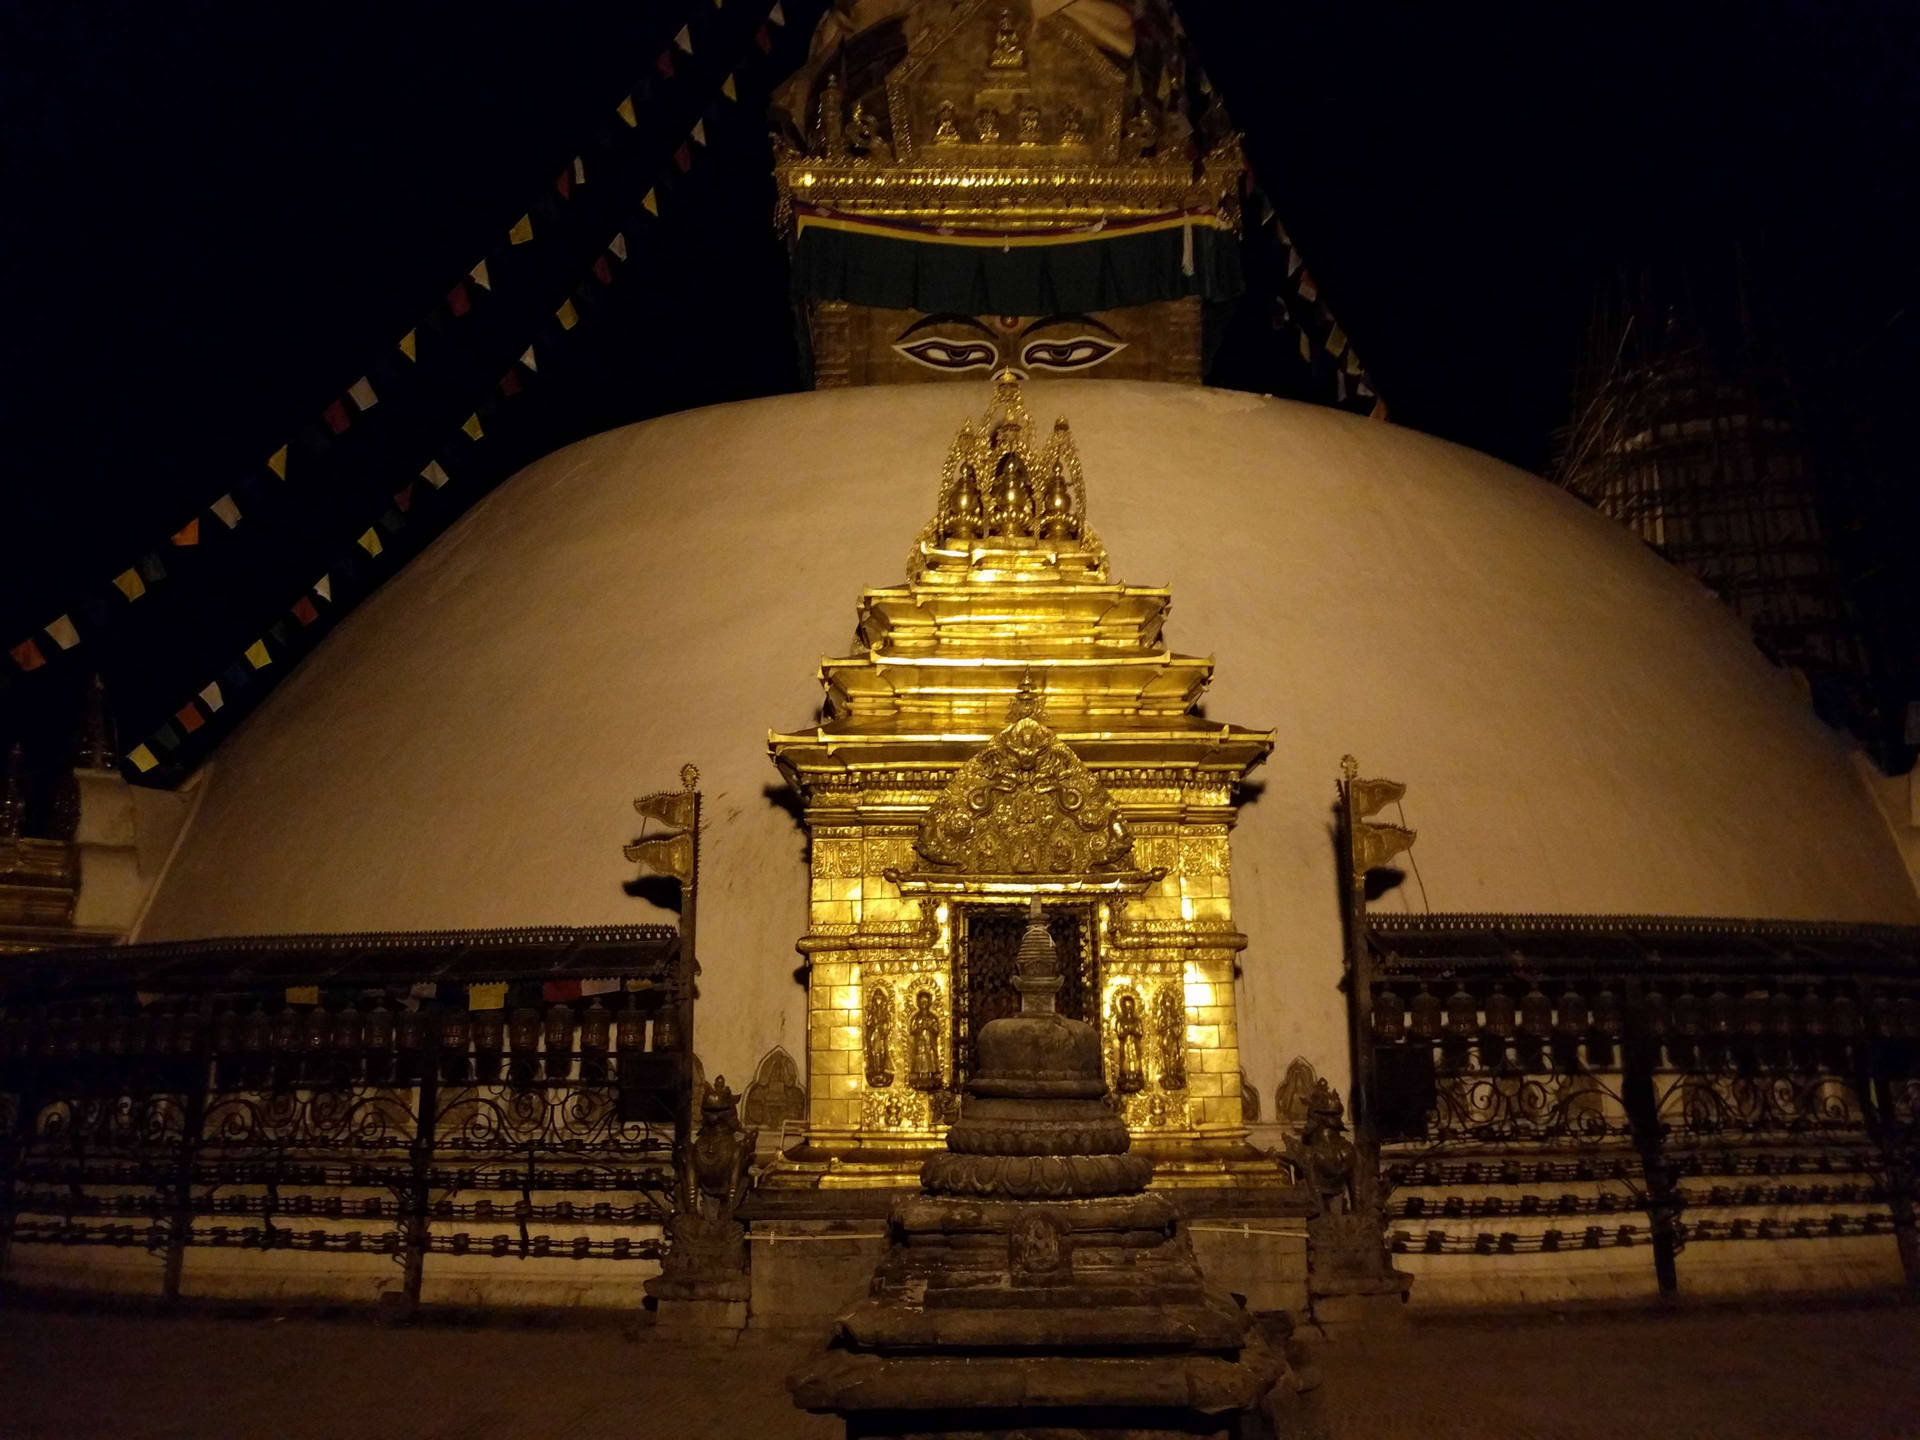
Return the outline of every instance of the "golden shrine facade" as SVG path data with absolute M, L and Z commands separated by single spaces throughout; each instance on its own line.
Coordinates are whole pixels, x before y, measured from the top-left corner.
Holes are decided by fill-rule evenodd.
M 812 852 L 809 928 L 797 946 L 808 962 L 809 1115 L 806 1142 L 775 1167 L 766 1184 L 840 1186 L 905 1183 L 957 1114 L 981 1026 L 1018 1009 L 1013 963 L 1031 903 L 1041 903 L 1062 960 L 1061 1012 L 1099 1025 L 1109 1083 L 1130 1129 L 1167 1183 L 1219 1183 L 1258 1159 L 1245 1142 L 1235 1001 L 1236 958 L 1247 942 L 1233 924 L 1229 845 L 1240 781 L 1271 752 L 1273 734 L 1205 720 L 1195 712 L 1211 678 L 1212 660 L 1171 654 L 1161 637 L 1171 593 L 1114 582 L 1105 550 L 1088 525 L 1080 460 L 1065 419 L 1038 436 L 1013 375 L 1000 375 L 986 416 L 962 428 L 945 465 L 936 512 L 915 543 L 906 585 L 866 590 L 859 601 L 857 654 L 823 661 L 824 719 L 810 732 L 770 735 L 770 755 L 801 799 Z

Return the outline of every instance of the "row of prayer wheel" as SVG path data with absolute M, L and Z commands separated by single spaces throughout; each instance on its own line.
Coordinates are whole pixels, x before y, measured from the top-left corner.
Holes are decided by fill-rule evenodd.
M 1800 994 L 1755 988 L 1735 995 L 1717 986 L 1705 995 L 1690 987 L 1673 994 L 1650 988 L 1641 997 L 1644 1032 L 1650 1039 L 1845 1038 L 1866 1034 L 1878 1039 L 1920 1039 L 1920 1001 L 1912 994 L 1875 993 L 1862 1005 L 1844 990 L 1829 997 L 1812 986 Z M 1545 1041 L 1555 1037 L 1619 1039 L 1625 1030 L 1625 1006 L 1619 993 L 1604 982 L 1590 995 L 1570 986 L 1555 998 L 1534 983 L 1516 997 L 1500 983 L 1478 995 L 1460 984 L 1443 998 L 1423 984 L 1409 998 L 1393 985 L 1375 987 L 1372 1014 L 1374 1035 L 1378 1042 L 1465 1040 L 1483 1036 L 1502 1041 L 1522 1037 Z
M 573 1054 L 576 1036 L 581 1051 L 665 1051 L 679 1048 L 677 1012 L 672 1004 L 612 1012 L 597 998 L 580 1013 L 565 1003 L 505 1010 L 392 1011 L 380 1003 L 364 1013 L 350 1004 L 333 1013 L 319 1006 L 269 1012 L 265 1005 L 244 1014 L 230 1007 L 211 1017 L 192 1007 L 149 1006 L 136 1015 L 110 1015 L 97 1006 L 90 1013 L 11 1016 L 0 1022 L 0 1055 L 13 1057 L 190 1056 L 209 1051 L 221 1056 L 438 1049 L 443 1055 L 482 1052 Z

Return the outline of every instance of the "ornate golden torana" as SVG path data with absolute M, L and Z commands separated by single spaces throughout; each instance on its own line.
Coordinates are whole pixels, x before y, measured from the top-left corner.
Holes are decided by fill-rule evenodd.
M 812 865 L 810 927 L 798 948 L 809 958 L 809 1141 L 772 1183 L 888 1184 L 910 1174 L 956 1113 L 980 1027 L 1017 1007 L 1013 966 L 1032 902 L 1039 900 L 1064 963 L 1061 1012 L 1098 1025 L 1116 1104 L 1169 1183 L 1221 1182 L 1246 1164 L 1234 995 L 1235 958 L 1246 942 L 1232 924 L 1228 842 L 1239 781 L 1269 754 L 1274 737 L 1197 715 L 1212 661 L 1170 653 L 1161 639 L 1169 592 L 1117 583 L 1089 522 L 1080 458 L 1065 420 L 1038 433 L 1012 376 L 1000 376 L 986 415 L 961 429 L 943 472 L 935 512 L 910 553 L 908 584 L 866 591 L 859 602 L 858 653 L 822 662 L 825 718 L 811 731 L 769 736 L 773 759 L 804 802 Z
M 1201 303 L 1238 295 L 1239 190 L 1244 164 L 1238 138 L 1196 64 L 1166 0 L 858 0 L 833 7 L 819 24 L 809 61 L 775 98 L 779 220 L 793 246 L 795 292 L 808 317 L 816 382 L 824 386 L 939 378 L 1006 367 L 1154 379 L 1199 380 Z

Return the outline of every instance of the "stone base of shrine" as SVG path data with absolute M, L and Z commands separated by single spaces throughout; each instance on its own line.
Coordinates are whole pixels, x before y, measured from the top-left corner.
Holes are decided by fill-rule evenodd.
M 747 1220 L 752 1285 L 749 1324 L 756 1329 L 822 1334 L 868 1292 L 869 1282 L 887 1247 L 887 1218 L 896 1201 L 920 1193 L 917 1183 L 886 1188 L 761 1186 L 744 1203 L 741 1214 Z M 1249 1311 L 1306 1314 L 1308 1306 L 1308 1260 L 1306 1222 L 1315 1202 L 1303 1189 L 1282 1181 L 1268 1159 L 1264 1184 L 1234 1183 L 1217 1174 L 1212 1185 L 1153 1183 L 1177 1203 L 1200 1265 L 1212 1288 L 1242 1296 Z
M 1093 1356 L 883 1355 L 832 1349 L 789 1380 L 797 1404 L 811 1411 L 842 1416 L 848 1440 L 1012 1440 L 1016 1437 L 1069 1435 L 1088 1440 L 1146 1440 L 1203 1437 L 1231 1440 L 1271 1433 L 1266 1417 L 1257 1414 L 1283 1367 L 1278 1358 L 1256 1341 L 1234 1359 L 1212 1355 Z
M 743 1300 L 660 1299 L 657 1303 L 654 1326 L 655 1333 L 664 1338 L 678 1339 L 693 1343 L 707 1343 L 734 1339 L 748 1324 L 749 1304 Z
M 1412 1284 L 1412 1276 L 1396 1271 L 1382 1277 L 1348 1278 L 1314 1276 L 1311 1281 L 1309 1310 L 1313 1323 L 1325 1332 L 1362 1331 L 1373 1333 L 1406 1325 L 1408 1294 Z

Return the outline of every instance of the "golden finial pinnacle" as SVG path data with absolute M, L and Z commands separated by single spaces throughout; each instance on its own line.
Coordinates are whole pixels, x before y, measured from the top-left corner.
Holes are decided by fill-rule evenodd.
M 1340 763 L 1342 775 L 1350 783 L 1358 776 L 1358 764 L 1356 758 L 1350 754 L 1342 756 Z
M 1024 668 L 1022 678 L 1015 695 L 1009 705 L 1007 720 L 1009 724 L 1024 718 L 1043 719 L 1045 706 L 1044 695 L 1035 682 L 1031 665 Z
M 691 792 L 697 788 L 701 776 L 697 766 L 691 763 L 685 763 L 680 770 L 680 777 L 684 789 Z

